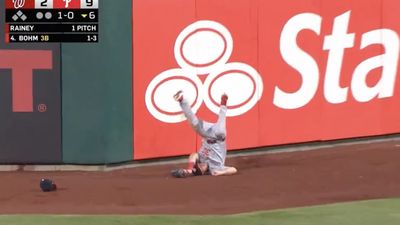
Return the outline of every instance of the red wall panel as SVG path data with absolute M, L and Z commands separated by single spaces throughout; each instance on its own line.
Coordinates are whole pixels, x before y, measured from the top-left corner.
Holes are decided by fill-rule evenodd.
M 217 102 L 221 93 L 227 92 L 230 97 L 227 123 L 229 149 L 235 149 L 320 140 L 328 140 L 400 132 L 400 120 L 397 114 L 399 108 L 400 96 L 398 85 L 399 21 L 400 2 L 393 0 L 361 0 L 339 1 L 319 0 L 277 1 L 245 0 L 191 0 L 135 0 L 133 5 L 134 123 L 134 159 L 182 155 L 195 151 L 198 147 L 197 137 L 181 116 L 178 105 L 172 98 L 173 93 L 182 88 L 201 119 L 212 121 L 216 119 Z

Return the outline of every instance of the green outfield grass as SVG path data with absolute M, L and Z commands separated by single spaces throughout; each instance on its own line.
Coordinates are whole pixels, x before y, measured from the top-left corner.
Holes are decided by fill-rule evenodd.
M 400 225 L 400 199 L 385 199 L 383 200 L 376 200 L 336 204 L 317 206 L 258 212 L 240 214 L 224 216 L 120 216 L 116 215 L 110 216 L 93 216 L 31 215 L 4 215 L 0 216 L 0 225 L 136 225 L 140 224 L 151 225 L 182 225 L 186 224 L 195 225 Z

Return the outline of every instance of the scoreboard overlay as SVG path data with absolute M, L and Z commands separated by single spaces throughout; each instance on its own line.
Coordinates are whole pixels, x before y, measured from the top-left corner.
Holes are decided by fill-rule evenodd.
M 99 0 L 5 0 L 5 27 L 6 43 L 18 43 L 57 42 L 76 42 L 95 43 L 99 41 L 98 31 L 99 33 L 99 14 L 98 10 L 99 6 Z

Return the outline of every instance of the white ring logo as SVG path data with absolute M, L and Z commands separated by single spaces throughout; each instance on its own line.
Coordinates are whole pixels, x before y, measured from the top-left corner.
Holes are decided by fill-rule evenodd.
M 16 9 L 22 8 L 25 4 L 25 0 L 13 0 L 15 10 Z
M 186 119 L 179 106 L 172 97 L 178 90 L 182 90 L 192 109 L 195 113 L 199 109 L 203 101 L 207 107 L 215 114 L 219 114 L 219 101 L 222 94 L 227 93 L 229 97 L 227 116 L 233 117 L 241 115 L 253 108 L 260 99 L 263 91 L 263 82 L 261 77 L 257 71 L 249 65 L 239 62 L 228 62 L 233 50 L 233 39 L 228 29 L 221 24 L 214 21 L 202 20 L 194 23 L 186 27 L 178 36 L 175 43 L 174 50 L 175 59 L 181 68 L 170 69 L 160 73 L 151 81 L 147 88 L 145 96 L 145 101 L 148 111 L 157 119 L 163 122 L 170 123 L 176 123 L 184 121 Z M 207 76 L 203 84 L 199 76 Z

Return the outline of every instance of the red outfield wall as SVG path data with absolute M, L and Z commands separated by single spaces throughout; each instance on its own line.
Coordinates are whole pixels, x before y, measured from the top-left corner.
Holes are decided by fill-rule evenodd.
M 228 145 L 230 150 L 262 146 L 395 133 L 400 131 L 400 94 L 398 72 L 400 17 L 400 0 L 296 0 L 265 1 L 261 0 L 133 0 L 133 39 L 134 141 L 134 159 L 139 159 L 181 155 L 195 151 L 200 142 L 183 117 L 176 102 L 172 101 L 172 94 L 182 88 L 200 117 L 211 121 L 215 120 L 220 95 L 224 92 L 229 94 Z

